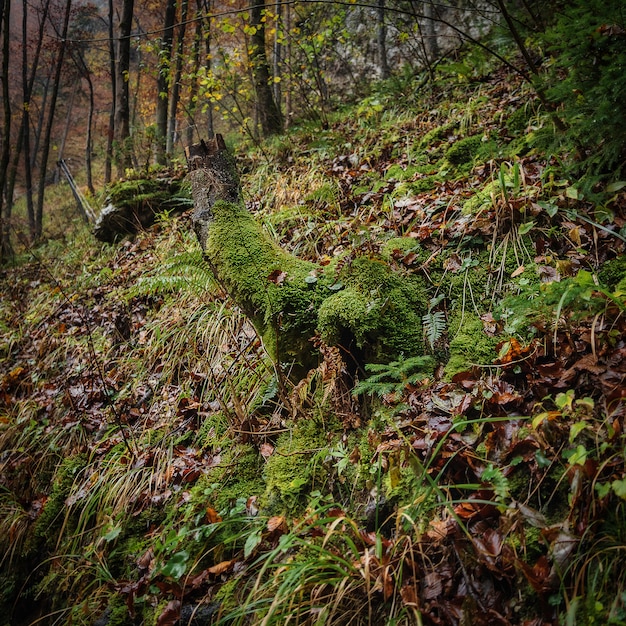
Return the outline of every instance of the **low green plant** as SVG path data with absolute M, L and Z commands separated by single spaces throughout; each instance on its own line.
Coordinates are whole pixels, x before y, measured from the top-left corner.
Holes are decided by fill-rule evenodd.
M 372 363 L 365 366 L 366 371 L 372 375 L 367 378 L 358 382 L 353 391 L 354 395 L 375 395 L 380 397 L 390 394 L 402 394 L 406 389 L 408 385 L 415 385 L 429 376 L 432 372 L 434 364 L 434 358 L 426 355 L 406 358 L 402 356 L 398 359 L 387 364 L 378 364 Z

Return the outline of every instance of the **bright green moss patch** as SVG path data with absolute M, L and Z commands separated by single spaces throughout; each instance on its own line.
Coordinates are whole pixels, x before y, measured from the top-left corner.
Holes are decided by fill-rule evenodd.
M 495 347 L 500 340 L 496 337 L 490 337 L 484 331 L 483 324 L 479 317 L 473 313 L 465 312 L 457 331 L 450 341 L 450 356 L 445 369 L 446 376 L 450 378 L 459 372 L 470 369 L 474 365 L 486 365 L 492 363 L 496 356 Z
M 626 255 L 623 254 L 604 263 L 598 274 L 598 278 L 601 284 L 611 289 L 616 288 L 626 280 Z M 623 285 L 620 289 L 623 293 L 624 290 Z
M 325 472 L 320 461 L 320 452 L 326 449 L 328 424 L 324 425 L 317 419 L 306 419 L 295 422 L 289 432 L 281 435 L 277 441 L 274 454 L 268 459 L 265 471 L 265 481 L 266 489 L 264 499 L 267 508 L 273 512 L 293 512 L 304 503 L 304 496 L 316 486 L 320 486 Z
M 483 143 L 482 135 L 474 135 L 460 140 L 451 145 L 445 152 L 445 157 L 451 165 L 460 165 L 472 162 L 480 154 Z

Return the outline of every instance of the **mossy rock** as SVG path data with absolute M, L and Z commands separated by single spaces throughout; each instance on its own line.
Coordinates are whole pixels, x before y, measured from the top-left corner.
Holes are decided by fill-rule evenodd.
M 414 276 L 402 276 L 392 271 L 387 263 L 381 258 L 360 257 L 356 259 L 339 274 L 346 286 L 344 290 L 326 299 L 318 310 L 318 329 L 323 339 L 331 344 L 340 344 L 349 349 L 354 346 L 363 356 L 365 362 L 383 362 L 400 355 L 417 355 L 423 353 L 421 317 L 427 308 L 428 299 L 422 281 Z
M 420 141 L 420 147 L 427 148 L 435 144 L 446 140 L 455 130 L 458 126 L 458 123 L 449 123 L 435 128 L 425 134 Z
M 316 483 L 323 484 L 325 471 L 318 458 L 320 450 L 328 446 L 326 431 L 328 427 L 316 419 L 307 419 L 292 423 L 289 432 L 281 435 L 276 442 L 275 452 L 268 460 L 265 470 L 265 480 L 266 490 L 263 500 L 264 505 L 270 512 L 281 513 L 287 512 L 293 515 L 305 501 L 304 496 L 309 493 Z

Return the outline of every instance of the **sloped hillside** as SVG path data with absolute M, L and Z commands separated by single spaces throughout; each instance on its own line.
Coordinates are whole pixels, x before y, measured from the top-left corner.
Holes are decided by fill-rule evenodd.
M 294 254 L 340 271 L 365 259 L 385 259 L 399 275 L 421 280 L 428 305 L 421 317 L 425 352 L 369 364 L 346 377 L 346 355 L 336 346 L 315 342 L 321 364 L 297 381 L 288 376 L 289 364 L 272 363 L 250 322 L 214 281 L 192 232 L 189 215 L 162 219 L 134 238 L 104 247 L 83 231 L 35 250 L 29 262 L 2 273 L 0 392 L 0 460 L 1 624 L 352 624 L 620 624 L 626 622 L 626 484 L 624 464 L 626 241 L 626 186 L 622 183 L 583 188 L 564 166 L 567 145 L 551 151 L 552 121 L 528 86 L 502 67 L 485 63 L 469 74 L 450 62 L 441 65 L 437 82 L 391 81 L 353 107 L 335 114 L 326 128 L 306 123 L 258 147 L 235 146 L 247 204 L 269 235 Z

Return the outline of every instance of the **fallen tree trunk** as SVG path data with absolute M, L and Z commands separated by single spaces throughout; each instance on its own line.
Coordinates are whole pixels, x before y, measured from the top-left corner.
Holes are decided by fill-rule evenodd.
M 195 231 L 206 258 L 217 280 L 254 324 L 272 358 L 300 370 L 316 366 L 318 355 L 310 339 L 318 335 L 325 343 L 341 348 L 348 363 L 359 365 L 369 362 L 386 362 L 403 355 L 407 357 L 423 354 L 421 317 L 427 308 L 427 294 L 421 280 L 413 276 L 402 276 L 392 270 L 384 258 L 377 255 L 359 256 L 323 267 L 317 264 L 299 259 L 283 250 L 267 236 L 244 205 L 234 160 L 228 152 L 221 136 L 217 135 L 213 140 L 189 146 L 186 151 L 195 210 L 192 217 Z

